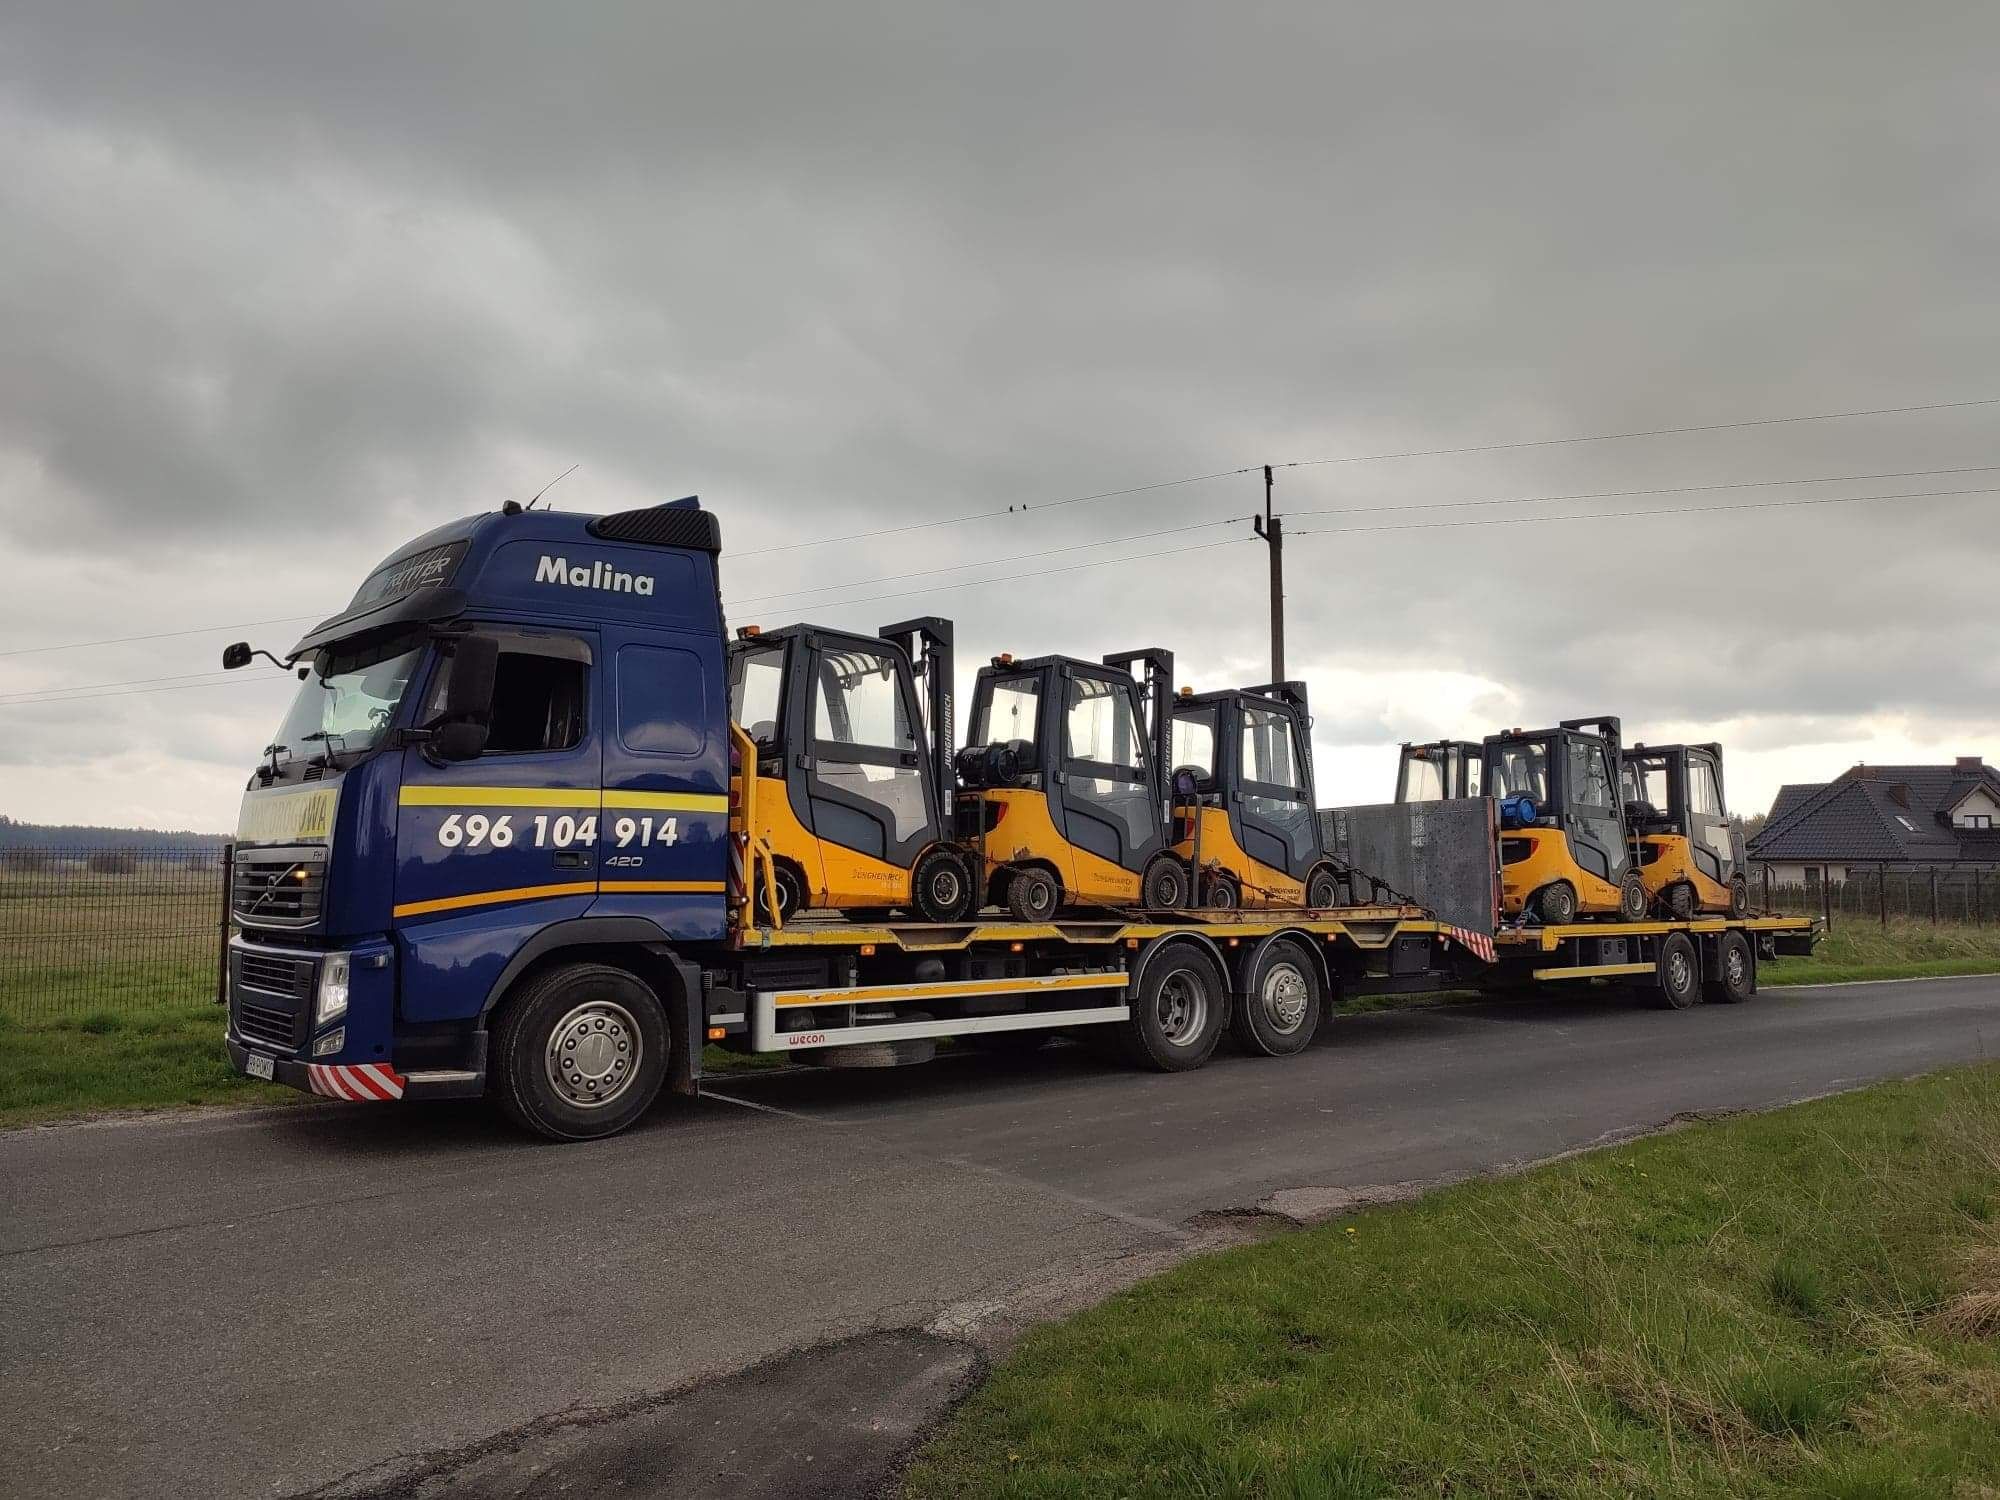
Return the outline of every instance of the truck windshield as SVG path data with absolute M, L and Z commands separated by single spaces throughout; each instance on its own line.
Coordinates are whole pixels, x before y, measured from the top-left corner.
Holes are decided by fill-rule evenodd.
M 335 756 L 373 749 L 380 742 L 422 658 L 425 646 L 405 636 L 359 651 L 323 650 L 316 656 L 273 740 L 280 763 L 324 753 Z

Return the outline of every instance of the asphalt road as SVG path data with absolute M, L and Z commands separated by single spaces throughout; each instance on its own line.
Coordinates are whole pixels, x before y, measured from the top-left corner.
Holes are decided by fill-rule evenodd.
M 283 1495 L 322 1487 L 455 1493 L 451 1476 L 510 1453 L 585 1452 L 595 1431 L 620 1444 L 669 1413 L 699 1399 L 711 1467 L 782 1449 L 791 1479 L 718 1477 L 716 1491 L 776 1491 L 851 1439 L 887 1452 L 909 1429 L 870 1404 L 970 1379 L 962 1344 L 855 1340 L 836 1356 L 861 1374 L 781 1360 L 722 1388 L 671 1393 L 807 1345 L 899 1330 L 970 1328 L 1022 1301 L 1196 1244 L 1218 1210 L 1338 1204 L 1344 1194 L 1504 1168 L 1656 1125 L 1687 1112 L 1760 1107 L 2000 1053 L 2000 978 L 1767 991 L 1749 1005 L 1663 1013 L 1620 998 L 1484 1003 L 1341 1019 L 1326 1043 L 1288 1061 L 1221 1055 L 1203 1072 L 1172 1077 L 1125 1071 L 1064 1047 L 1021 1062 L 963 1056 L 883 1074 L 799 1072 L 716 1080 L 717 1098 L 664 1104 L 641 1130 L 600 1145 L 558 1148 L 520 1138 L 473 1107 L 322 1106 L 18 1131 L 0 1138 L 0 1493 Z M 553 1459 L 538 1476 L 469 1486 L 461 1492 L 540 1494 L 561 1487 Z

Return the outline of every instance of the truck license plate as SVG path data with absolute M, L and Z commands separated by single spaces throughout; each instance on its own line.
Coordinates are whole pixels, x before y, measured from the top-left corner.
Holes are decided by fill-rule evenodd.
M 274 1078 L 274 1057 L 252 1052 L 247 1055 L 246 1072 L 249 1076 L 269 1080 Z

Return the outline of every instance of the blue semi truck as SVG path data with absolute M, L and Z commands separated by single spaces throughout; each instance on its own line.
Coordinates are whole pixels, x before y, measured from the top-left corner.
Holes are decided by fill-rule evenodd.
M 1461 984 L 1507 966 L 1490 933 L 1453 926 L 1410 904 L 1362 902 L 1334 912 L 1107 913 L 1104 920 L 921 922 L 766 917 L 742 809 L 756 788 L 756 748 L 731 721 L 718 520 L 691 499 L 600 517 L 506 506 L 421 535 L 371 572 L 345 610 L 313 628 L 282 658 L 236 643 L 223 664 L 241 668 L 260 655 L 302 679 L 293 704 L 247 780 L 230 869 L 231 935 L 222 979 L 229 1055 L 238 1071 L 352 1102 L 489 1095 L 524 1127 L 566 1141 L 609 1135 L 632 1124 L 663 1091 L 698 1093 L 705 1046 L 872 1063 L 918 1060 L 947 1035 L 990 1047 L 1033 1046 L 1058 1032 L 1111 1041 L 1136 1063 L 1172 1072 L 1202 1065 L 1228 1029 L 1251 1051 L 1282 1055 L 1304 1047 L 1338 994 Z M 1677 935 L 1711 984 L 1723 983 L 1728 957 L 1810 949 L 1809 923 L 1788 918 L 1635 925 L 1606 950 L 1607 929 L 1536 935 L 1516 968 L 1537 978 L 1606 972 L 1609 952 L 1630 976 L 1664 960 Z

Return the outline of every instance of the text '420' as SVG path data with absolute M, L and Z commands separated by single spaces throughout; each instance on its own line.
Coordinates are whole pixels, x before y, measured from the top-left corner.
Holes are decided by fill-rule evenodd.
M 445 848 L 511 847 L 518 840 L 534 847 L 567 847 L 597 843 L 599 817 L 537 814 L 516 824 L 514 814 L 492 817 L 476 814 L 449 814 L 438 827 L 438 842 Z M 671 846 L 678 842 L 677 818 L 620 816 L 607 822 L 610 835 L 618 848 Z

